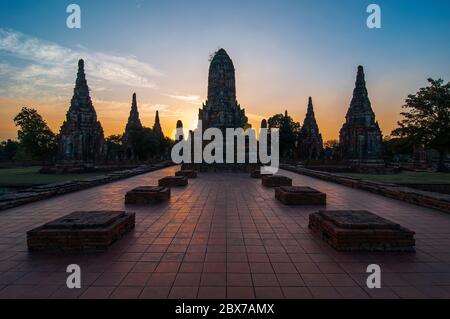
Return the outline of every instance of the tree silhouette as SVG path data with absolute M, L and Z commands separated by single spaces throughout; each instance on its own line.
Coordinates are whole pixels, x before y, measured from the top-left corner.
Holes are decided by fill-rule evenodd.
M 438 171 L 446 171 L 445 162 L 446 153 L 450 150 L 450 81 L 446 85 L 442 79 L 436 80 L 431 79 L 427 79 L 430 84 L 428 87 L 422 88 L 415 94 L 408 96 L 403 107 L 406 110 L 400 114 L 405 118 L 398 122 L 399 127 L 392 132 L 392 135 L 404 138 L 408 138 L 416 144 L 437 150 L 439 153 L 439 160 Z
M 296 145 L 295 145 L 300 129 L 300 123 L 296 122 L 290 117 L 286 111 L 284 115 L 282 114 L 277 114 L 268 119 L 268 124 L 269 128 L 279 128 L 279 138 L 280 154 L 282 158 L 292 158 L 293 156 Z
M 55 156 L 57 148 L 56 135 L 51 130 L 38 112 L 32 108 L 23 107 L 14 119 L 16 126 L 20 127 L 18 131 L 19 148 L 18 153 L 22 159 L 33 160 L 50 160 Z

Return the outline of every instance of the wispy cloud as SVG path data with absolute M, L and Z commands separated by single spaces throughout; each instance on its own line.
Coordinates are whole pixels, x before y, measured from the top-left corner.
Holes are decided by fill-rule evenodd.
M 186 95 L 168 94 L 163 94 L 166 96 L 180 101 L 187 102 L 193 104 L 198 104 L 201 102 L 200 99 L 201 97 L 198 95 Z
M 46 91 L 51 91 L 56 88 L 67 87 L 68 89 L 72 87 L 76 70 L 77 60 L 81 58 L 85 59 L 86 69 L 92 87 L 101 89 L 110 84 L 117 84 L 137 88 L 158 88 L 154 79 L 163 75 L 161 72 L 148 63 L 140 61 L 134 56 L 122 56 L 109 54 L 102 52 L 88 52 L 82 45 L 78 45 L 74 48 L 68 48 L 52 42 L 29 36 L 14 30 L 0 28 L 0 56 L 6 57 L 7 62 L 0 63 L 0 80 L 2 84 L 1 94 L 14 95 L 18 93 L 32 97 L 36 94 L 45 95 Z M 14 59 L 21 62 L 14 64 L 10 61 Z
M 114 115 L 113 117 L 117 117 L 117 115 L 126 115 L 130 112 L 131 102 L 125 102 L 109 100 L 106 100 L 94 98 L 93 102 L 95 105 L 97 110 L 101 112 L 104 111 L 110 113 Z M 184 112 L 177 110 L 173 109 L 170 105 L 164 104 L 154 104 L 138 102 L 138 109 L 141 114 L 149 114 L 153 115 L 154 112 L 159 111 L 161 115 L 167 117 L 171 117 L 182 116 Z

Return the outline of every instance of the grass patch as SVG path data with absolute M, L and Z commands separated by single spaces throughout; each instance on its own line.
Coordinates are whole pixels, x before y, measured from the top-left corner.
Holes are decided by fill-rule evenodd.
M 0 169 L 0 185 L 16 186 L 27 185 L 37 185 L 50 184 L 62 182 L 66 181 L 87 179 L 95 176 L 104 175 L 101 173 L 69 174 L 40 174 L 39 171 L 41 167 L 20 167 L 16 168 L 10 168 Z
M 381 175 L 371 174 L 360 174 L 352 173 L 340 174 L 346 176 L 368 180 L 378 182 L 382 182 L 396 184 L 450 184 L 450 173 L 440 173 L 418 172 L 402 172 L 404 173 L 396 174 Z

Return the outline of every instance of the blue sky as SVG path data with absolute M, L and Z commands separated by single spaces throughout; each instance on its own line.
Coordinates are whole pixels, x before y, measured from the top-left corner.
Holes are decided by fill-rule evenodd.
M 401 0 L 379 1 L 346 0 L 342 1 L 246 1 L 181 1 L 121 0 L 111 1 L 49 0 L 43 1 L 1 0 L 0 8 L 0 139 L 16 136 L 11 119 L 24 103 L 36 107 L 56 131 L 61 124 L 70 101 L 76 69 L 76 58 L 85 57 L 88 80 L 97 111 L 107 134 L 120 133 L 125 125 L 132 93 L 137 91 L 144 124 L 151 126 L 156 108 L 161 110 L 162 123 L 167 134 L 173 130 L 177 119 L 181 118 L 189 128 L 195 125 L 196 112 L 205 98 L 209 55 L 222 46 L 228 51 L 236 66 L 238 99 L 255 125 L 263 118 L 287 109 L 297 121 L 303 122 L 308 96 L 313 96 L 319 125 L 326 138 L 336 138 L 350 101 L 357 65 L 365 66 L 370 97 L 383 131 L 387 135 L 394 126 L 406 95 L 425 85 L 428 77 L 450 79 L 450 1 Z M 72 31 L 66 27 L 66 6 L 71 3 L 80 4 L 82 12 L 82 29 Z M 382 30 L 369 30 L 366 25 L 366 7 L 371 3 L 380 4 L 382 11 Z

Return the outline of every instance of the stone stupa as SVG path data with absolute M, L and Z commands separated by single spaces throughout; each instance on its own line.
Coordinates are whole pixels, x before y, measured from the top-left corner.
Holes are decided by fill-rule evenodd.
M 58 167 L 65 167 L 66 170 L 77 170 L 90 169 L 105 161 L 106 153 L 106 146 L 103 129 L 97 117 L 89 92 L 84 69 L 84 62 L 81 58 L 78 63 L 78 72 L 74 92 L 69 109 L 66 116 L 66 119 L 61 128 L 58 147 L 57 164 Z

